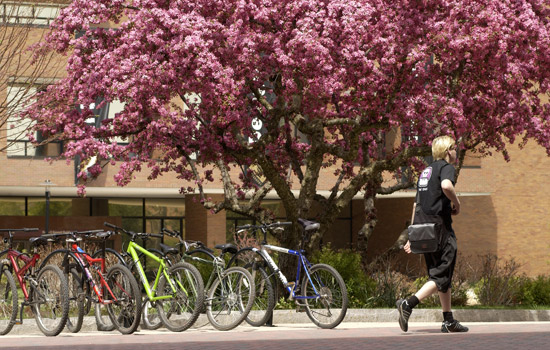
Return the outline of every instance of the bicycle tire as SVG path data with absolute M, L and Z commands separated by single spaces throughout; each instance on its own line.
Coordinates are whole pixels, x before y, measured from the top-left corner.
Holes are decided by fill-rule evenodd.
M 251 273 L 255 286 L 255 291 L 254 304 L 251 310 L 245 320 L 250 326 L 259 327 L 265 325 L 271 317 L 276 304 L 275 291 L 268 274 L 263 267 L 258 267 L 247 269 Z
M 142 307 L 142 324 L 144 328 L 151 330 L 155 330 L 160 328 L 163 324 L 158 314 L 156 303 L 152 303 L 148 300 L 144 300 Z M 131 272 L 135 278 L 141 290 L 142 295 L 146 293 L 142 282 L 141 277 L 134 262 L 131 262 L 129 268 Z M 145 271 L 145 277 L 151 280 L 152 279 L 148 277 L 154 278 L 158 269 L 155 268 L 154 271 L 148 270 Z M 154 249 L 150 249 L 149 252 L 153 254 L 159 258 L 164 259 L 164 255 L 161 251 Z M 142 266 L 145 270 L 146 266 L 144 263 L 147 258 L 146 254 L 140 253 L 138 256 L 139 261 L 141 262 Z M 154 276 L 147 276 L 151 273 L 154 273 Z
M 267 323 L 271 317 L 276 304 L 275 288 L 277 281 L 272 276 L 271 270 L 263 258 L 254 247 L 246 247 L 239 250 L 231 259 L 228 266 L 241 266 L 248 270 L 251 274 L 254 280 L 256 293 L 253 307 L 245 321 L 252 326 L 257 327 L 261 326 Z
M 121 264 L 128 267 L 128 263 L 120 253 L 115 250 L 111 248 L 106 248 L 105 251 L 105 270 L 107 271 L 110 267 L 115 265 L 117 264 Z M 102 257 L 102 254 L 103 250 L 101 249 L 96 251 L 92 254 L 92 258 L 96 259 Z
M 155 330 L 161 328 L 163 323 L 159 316 L 157 306 L 156 308 L 156 303 L 152 303 L 148 300 L 143 302 L 142 311 L 142 320 L 144 328 L 151 330 Z M 160 258 L 164 258 L 162 252 L 152 248 L 149 252 L 150 252 Z M 143 252 L 139 258 L 142 262 L 145 258 Z M 138 271 L 131 270 L 135 277 L 137 272 Z M 146 274 L 147 277 L 147 271 Z M 138 277 L 135 278 L 138 279 Z
M 166 275 L 161 276 L 158 287 L 157 296 L 172 295 L 172 298 L 157 301 L 157 307 L 158 313 L 162 322 L 167 329 L 176 332 L 180 332 L 185 330 L 192 326 L 198 318 L 204 302 L 205 295 L 203 281 L 198 270 L 194 266 L 184 262 L 180 262 L 169 268 L 167 273 L 173 286 L 177 289 L 172 291 L 171 284 L 167 282 Z
M 81 275 L 73 268 L 67 276 L 67 279 L 69 291 L 69 312 L 66 326 L 70 333 L 77 333 L 81 330 L 83 322 L 85 310 L 85 302 L 86 298 L 82 283 Z
M 160 328 L 163 324 L 158 313 L 158 310 L 155 303 L 152 303 L 148 300 L 144 300 L 142 307 L 142 320 L 144 328 L 150 330 L 156 330 Z
M 68 273 L 73 266 L 74 268 L 77 264 L 76 260 L 69 262 L 67 268 L 67 260 L 69 255 L 74 259 L 76 259 L 74 255 L 72 255 L 70 250 L 64 248 L 62 249 L 57 249 L 49 253 L 46 257 L 42 259 L 39 268 L 41 271 L 45 266 L 50 265 L 54 265 L 59 267 L 63 272 Z
M 96 326 L 98 331 L 109 332 L 115 330 L 116 326 L 112 322 L 107 311 L 105 306 L 100 303 L 95 303 L 94 308 L 94 314 L 96 321 Z M 105 248 L 105 271 L 108 271 L 109 268 L 117 264 L 120 264 L 127 267 L 127 263 L 119 252 L 111 248 Z M 103 257 L 103 250 L 99 249 L 92 254 L 92 258 L 96 259 Z M 91 306 L 91 298 L 88 298 L 88 310 Z M 96 280 L 97 281 L 101 280 L 98 277 Z
M 109 292 L 105 295 L 105 299 L 110 301 L 107 305 L 107 311 L 112 322 L 120 333 L 125 334 L 130 334 L 136 331 L 139 326 L 141 315 L 141 292 L 137 282 L 128 268 L 120 264 L 117 264 L 108 269 L 106 281 L 115 298 L 114 300 Z
M 247 270 L 242 267 L 234 266 L 223 271 L 222 275 L 217 277 L 213 282 L 207 294 L 206 311 L 207 316 L 211 324 L 217 329 L 223 331 L 231 330 L 239 325 L 245 320 L 253 306 L 255 293 L 255 285 L 251 275 Z
M 69 310 L 69 295 L 67 279 L 59 267 L 54 265 L 47 265 L 40 269 L 36 281 L 36 285 L 31 285 L 31 303 L 38 328 L 47 336 L 56 336 L 62 331 L 66 324 Z
M 85 298 L 84 303 L 84 314 L 87 315 L 91 308 L 91 298 L 89 285 L 87 282 L 87 278 L 84 274 L 81 264 L 75 254 L 70 249 L 62 248 L 53 251 L 46 256 L 41 262 L 39 269 L 41 269 L 47 265 L 54 265 L 59 267 L 67 277 L 73 269 L 78 273 Z M 68 276 L 67 280 L 69 280 Z
M 107 309 L 106 306 L 98 302 L 96 302 L 94 306 L 94 315 L 96 322 L 96 326 L 98 331 L 106 332 L 110 332 L 115 330 L 116 326 L 112 322 Z
M 168 251 L 165 255 L 164 253 L 165 261 L 169 264 L 167 265 L 172 266 L 182 261 L 182 257 L 180 253 L 178 251 L 178 253 L 170 251 Z
M 338 326 L 344 318 L 347 311 L 348 299 L 346 286 L 343 279 L 336 269 L 326 264 L 317 264 L 310 267 L 308 270 L 311 277 L 311 282 L 306 273 L 303 277 L 302 284 L 302 296 L 312 296 L 316 295 L 312 283 L 321 296 L 314 299 L 303 299 L 306 313 L 312 322 L 321 328 L 328 329 Z
M 17 288 L 13 276 L 9 270 L 3 267 L 0 271 L 0 335 L 4 335 L 8 334 L 16 323 L 18 308 L 18 297 Z

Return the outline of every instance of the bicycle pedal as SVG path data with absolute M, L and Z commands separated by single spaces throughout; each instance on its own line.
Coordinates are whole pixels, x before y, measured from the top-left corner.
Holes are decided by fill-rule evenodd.
M 290 301 L 294 300 L 293 296 L 295 287 L 295 282 L 288 282 L 286 285 L 286 287 L 290 287 L 290 291 L 289 296 L 287 300 Z
M 14 324 L 17 325 L 21 325 L 24 323 L 20 320 L 16 320 Z

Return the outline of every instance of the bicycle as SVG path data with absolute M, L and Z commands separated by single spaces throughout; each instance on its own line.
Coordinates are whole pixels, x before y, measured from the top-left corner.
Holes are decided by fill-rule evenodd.
M 136 279 L 138 281 L 142 281 L 136 267 L 130 254 L 124 251 L 120 252 L 111 248 L 104 247 L 96 251 L 92 256 L 93 258 L 104 257 L 106 267 L 108 267 L 118 263 L 128 267 Z M 160 319 L 149 301 L 147 301 L 142 307 L 143 323 L 143 327 L 151 330 L 155 330 L 161 327 L 162 323 Z M 138 252 L 139 261 L 140 261 L 144 269 L 147 280 L 151 280 L 155 278 L 157 272 L 158 264 L 143 253 Z M 148 251 L 160 259 L 164 258 L 164 253 L 154 248 L 147 248 Z M 161 236 L 153 237 L 143 235 L 139 237 L 142 241 L 144 247 L 149 238 L 158 238 Z M 99 329 L 109 331 L 114 328 L 106 324 L 97 325 Z M 142 294 L 145 294 L 145 290 L 142 283 Z M 153 269 L 147 269 L 149 264 Z
M 227 268 L 224 256 L 228 253 L 235 254 L 237 250 L 236 246 L 230 243 L 214 246 L 221 251 L 218 257 L 213 251 L 197 241 L 184 241 L 178 232 L 166 229 L 162 229 L 164 233 L 179 239 L 179 246 L 184 247 L 183 254 L 180 255 L 177 249 L 161 244 L 161 248 L 165 254 L 173 257 L 168 261 L 191 261 L 209 266 L 208 281 L 205 287 L 207 291 L 205 302 L 207 318 L 216 329 L 224 331 L 230 330 L 240 325 L 247 316 L 254 305 L 255 287 L 251 274 L 244 268 L 235 266 Z
M 82 241 L 82 237 L 100 239 L 104 242 L 116 232 L 98 230 L 76 231 L 60 234 L 65 236 L 68 247 L 64 249 L 55 250 L 46 257 L 43 263 L 58 260 L 60 255 L 62 255 L 61 265 L 64 269 L 65 274 L 71 279 L 71 302 L 75 304 L 74 308 L 78 310 L 76 316 L 71 320 L 69 330 L 73 332 L 78 332 L 82 324 L 83 316 L 89 312 L 91 302 L 95 304 L 95 317 L 99 330 L 111 330 L 116 328 L 121 334 L 131 334 L 137 330 L 141 314 L 141 293 L 136 280 L 126 266 L 119 264 L 113 265 L 107 270 L 105 266 L 105 261 L 103 257 L 93 258 L 79 246 L 78 242 Z M 109 323 L 103 315 L 102 306 L 106 306 Z
M 180 332 L 192 326 L 199 316 L 204 299 L 204 288 L 202 279 L 197 269 L 189 263 L 181 262 L 168 267 L 165 259 L 150 252 L 135 242 L 137 238 L 146 237 L 162 238 L 162 235 L 147 233 L 136 233 L 108 223 L 103 224 L 113 229 L 128 234 L 130 238 L 126 251 L 132 258 L 132 265 L 131 270 L 135 270 L 139 276 L 146 294 L 143 304 L 144 321 L 156 310 L 158 317 L 164 326 L 172 331 Z M 149 283 L 139 257 L 138 252 L 151 259 L 159 265 L 152 285 Z
M 14 325 L 23 323 L 23 314 L 25 305 L 30 307 L 39 328 L 46 336 L 56 336 L 64 329 L 67 320 L 69 307 L 69 300 L 67 280 L 60 269 L 53 265 L 44 265 L 36 270 L 36 265 L 41 255 L 36 251 L 40 245 L 45 245 L 58 239 L 54 233 L 28 239 L 33 247 L 33 255 L 30 256 L 13 248 L 13 232 L 28 232 L 39 231 L 35 228 L 24 228 L 22 229 L 0 229 L 0 232 L 8 232 L 8 237 L 4 237 L 4 242 L 9 247 L 0 253 L 0 335 L 4 335 L 10 332 Z M 23 299 L 20 309 L 20 319 L 16 321 L 19 304 L 17 289 L 15 283 L 16 279 L 23 293 Z M 22 267 L 17 263 L 22 262 Z
M 305 256 L 304 246 L 311 234 L 319 228 L 321 224 L 303 219 L 297 219 L 303 230 L 301 245 L 298 251 L 267 244 L 267 232 L 271 230 L 282 230 L 286 226 L 291 226 L 292 222 L 278 222 L 270 224 L 236 226 L 237 233 L 250 230 L 256 238 L 256 230 L 260 230 L 263 234 L 263 239 L 260 244 L 260 249 L 253 247 L 246 247 L 239 250 L 229 262 L 229 266 L 242 266 L 252 271 L 255 279 L 263 279 L 263 288 L 269 288 L 269 280 L 274 276 L 280 281 L 298 307 L 303 307 L 311 321 L 319 327 L 328 329 L 333 328 L 340 324 L 344 318 L 347 311 L 348 299 L 346 286 L 340 274 L 331 266 L 324 264 L 318 264 L 312 265 Z M 288 281 L 286 277 L 279 269 L 270 254 L 269 250 L 296 256 L 298 260 L 298 267 L 295 281 Z M 275 303 L 269 300 L 266 303 L 266 308 L 255 312 L 257 320 L 263 321 L 268 319 L 272 314 Z M 259 324 L 254 319 L 248 323 Z M 269 272 L 268 276 L 264 279 L 264 272 Z M 300 282 L 300 274 L 303 270 L 304 274 Z M 269 298 L 274 292 L 267 292 Z

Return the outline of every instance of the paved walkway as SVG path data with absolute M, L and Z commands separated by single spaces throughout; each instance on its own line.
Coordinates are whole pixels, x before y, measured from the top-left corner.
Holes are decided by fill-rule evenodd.
M 63 333 L 56 337 L 45 337 L 39 334 L 27 335 L 7 335 L 0 338 L 0 349 L 30 349 L 83 350 L 91 349 L 134 350 L 138 349 L 157 350 L 176 349 L 180 350 L 227 349 L 249 350 L 254 349 L 270 350 L 291 349 L 336 349 L 340 350 L 361 349 L 429 349 L 433 348 L 466 349 L 471 350 L 480 349 L 547 350 L 550 343 L 550 322 L 513 322 L 467 323 L 471 332 L 460 334 L 440 334 L 440 322 L 412 322 L 409 326 L 409 332 L 403 333 L 395 322 L 391 323 L 365 322 L 345 322 L 335 329 L 331 330 L 320 329 L 311 324 L 282 324 L 276 327 L 259 327 L 240 326 L 230 332 L 220 332 L 207 325 L 199 328 L 193 328 L 181 333 L 173 333 L 165 330 L 151 331 L 140 331 L 132 335 L 121 335 L 116 332 L 83 332 L 76 334 Z
M 456 319 L 464 323 L 473 322 L 550 322 L 550 310 L 505 310 L 479 309 L 460 309 L 453 312 Z M 397 324 L 398 313 L 396 309 L 349 309 L 344 320 L 345 324 L 365 324 L 369 327 L 376 324 L 387 325 L 391 326 Z M 305 312 L 297 312 L 294 310 L 276 310 L 273 319 L 273 325 L 278 326 L 289 324 L 312 325 Z M 410 322 L 431 323 L 437 323 L 442 321 L 442 314 L 440 309 L 415 309 L 410 318 Z M 34 319 L 25 319 L 24 324 L 14 326 L 9 335 L 27 335 L 34 334 L 41 335 Z M 97 329 L 94 317 L 85 317 L 82 332 L 95 332 Z M 209 327 L 209 322 L 203 313 L 192 328 L 200 329 L 205 327 Z

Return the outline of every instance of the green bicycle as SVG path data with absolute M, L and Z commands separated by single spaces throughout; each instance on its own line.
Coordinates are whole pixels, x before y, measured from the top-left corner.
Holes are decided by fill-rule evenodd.
M 104 225 L 118 231 L 128 234 L 130 238 L 126 251 L 132 258 L 131 271 L 136 271 L 144 288 L 146 296 L 143 301 L 143 308 L 144 318 L 156 314 L 164 326 L 171 331 L 180 332 L 192 326 L 199 316 L 204 300 L 204 285 L 199 271 L 193 266 L 184 262 L 180 262 L 172 266 L 168 266 L 164 259 L 149 251 L 135 242 L 139 237 L 161 237 L 163 236 L 147 233 L 135 233 L 106 222 Z M 148 281 L 139 257 L 141 253 L 158 264 L 158 269 L 152 284 Z
M 200 242 L 183 240 L 178 232 L 165 229 L 162 232 L 179 239 L 179 245 L 184 248 L 182 255 L 179 250 L 162 244 L 160 246 L 169 262 L 178 262 L 183 260 L 195 263 L 207 273 L 204 279 L 206 283 L 206 314 L 210 322 L 216 329 L 224 331 L 230 330 L 238 326 L 244 321 L 254 305 L 256 293 L 254 281 L 249 271 L 242 267 L 235 266 L 227 268 L 224 256 L 228 253 L 235 254 L 238 250 L 232 243 L 218 245 L 214 248 L 221 250 L 217 257 L 213 251 L 205 246 Z

